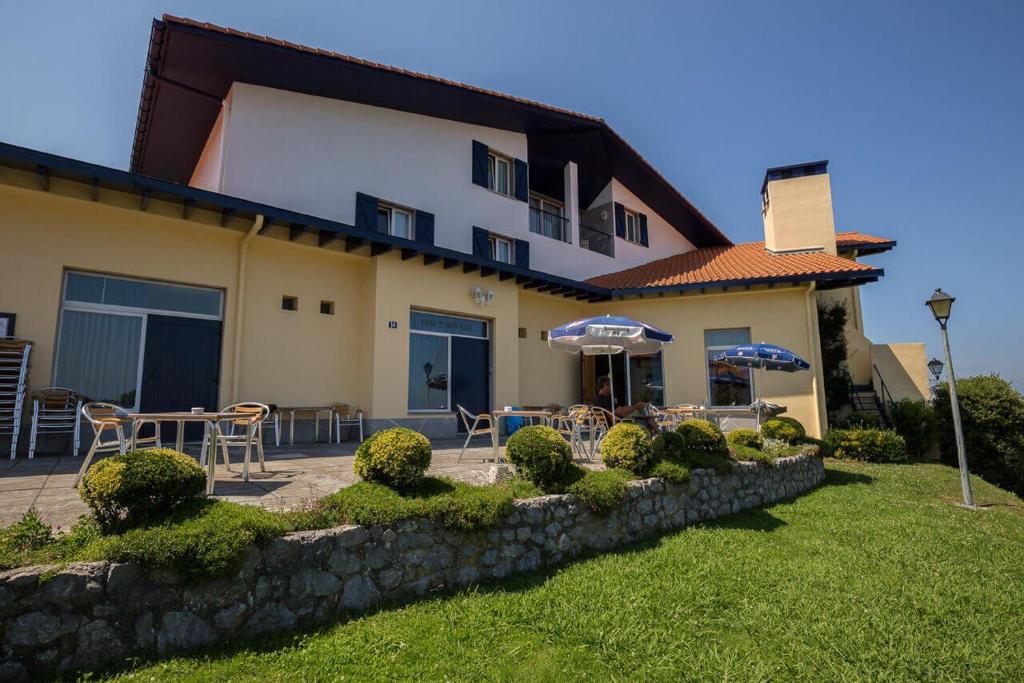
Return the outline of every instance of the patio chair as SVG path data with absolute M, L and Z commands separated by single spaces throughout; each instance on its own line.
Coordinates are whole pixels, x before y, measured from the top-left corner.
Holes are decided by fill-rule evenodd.
M 31 352 L 33 344 L 30 340 L 13 337 L 0 337 L 0 435 L 10 435 L 10 458 L 15 458 L 20 431 L 25 398 L 26 394 Z
M 342 402 L 333 404 L 331 408 L 332 417 L 335 424 L 336 440 L 339 445 L 341 442 L 341 427 L 345 425 L 358 427 L 359 439 L 360 444 L 364 440 L 363 425 L 363 411 L 355 407 L 351 404 Z
M 262 432 L 262 426 L 270 413 L 270 409 L 267 405 L 253 402 L 240 402 L 223 407 L 221 413 L 234 413 L 252 415 L 247 417 L 217 422 L 218 437 L 226 467 L 230 470 L 228 458 L 229 447 L 239 447 L 245 449 L 242 473 L 243 481 L 249 481 L 249 467 L 251 456 L 251 450 L 255 446 L 257 453 L 261 472 L 266 472 L 265 465 Z M 226 422 L 230 425 L 226 431 L 221 425 Z M 235 434 L 238 427 L 244 428 L 241 434 Z M 206 454 L 205 447 L 202 453 Z
M 50 387 L 34 391 L 31 398 L 33 406 L 28 457 L 33 459 L 39 434 L 72 434 L 72 455 L 79 455 L 80 439 L 81 409 L 84 398 L 75 390 L 59 387 Z
M 101 402 L 91 402 L 81 406 L 81 414 L 91 425 L 95 435 L 72 486 L 77 489 L 95 454 L 103 452 L 116 452 L 124 454 L 130 445 L 134 448 L 141 444 L 151 443 L 157 447 L 161 447 L 159 424 L 154 422 L 155 433 L 153 437 L 138 437 L 136 433 L 125 437 L 125 427 L 132 428 L 131 420 L 126 419 L 129 411 L 113 404 Z M 103 441 L 105 431 L 113 431 L 116 439 Z
M 461 405 L 456 405 L 467 431 L 467 437 L 458 458 L 457 462 L 461 462 L 463 456 L 471 440 L 475 436 L 481 436 L 490 435 L 493 448 L 496 445 L 497 433 L 492 416 L 487 413 L 475 415 L 467 410 Z
M 582 404 L 578 404 L 569 407 L 564 415 L 553 416 L 552 421 L 552 426 L 569 441 L 571 448 L 582 457 L 592 461 L 592 456 L 585 444 L 583 434 L 589 431 L 592 423 L 589 406 Z
M 651 405 L 649 408 L 650 414 L 654 419 L 657 426 L 660 431 L 669 431 L 674 430 L 678 423 L 677 415 L 664 409 Z

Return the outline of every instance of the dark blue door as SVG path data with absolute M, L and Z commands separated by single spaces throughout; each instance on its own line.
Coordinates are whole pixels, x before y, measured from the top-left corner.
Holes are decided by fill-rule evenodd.
M 192 407 L 202 407 L 211 411 L 217 410 L 221 346 L 222 325 L 220 321 L 169 316 L 149 315 L 147 321 L 141 400 L 141 412 L 189 411 Z M 175 427 L 172 423 L 164 425 L 161 435 L 165 443 L 173 444 Z M 185 436 L 191 441 L 202 437 L 202 426 L 189 424 Z
M 451 337 L 451 362 L 452 366 L 450 374 L 452 410 L 457 412 L 456 405 L 461 405 L 474 414 L 490 412 L 489 369 L 489 340 L 458 337 Z M 461 417 L 457 420 L 459 432 L 466 432 Z

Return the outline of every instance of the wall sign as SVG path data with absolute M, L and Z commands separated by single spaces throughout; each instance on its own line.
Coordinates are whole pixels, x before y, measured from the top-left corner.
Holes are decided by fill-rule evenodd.
M 10 336 L 14 336 L 15 323 L 16 315 L 12 313 L 0 313 L 0 337 Z
M 387 327 L 390 329 L 397 329 L 398 327 L 398 322 L 393 320 L 387 322 Z

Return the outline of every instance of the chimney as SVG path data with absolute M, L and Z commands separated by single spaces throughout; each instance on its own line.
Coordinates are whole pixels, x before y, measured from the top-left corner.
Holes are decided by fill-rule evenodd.
M 765 239 L 765 246 L 770 252 L 779 253 L 799 251 L 823 251 L 836 255 L 835 229 L 829 177 L 827 170 L 828 160 L 767 169 L 761 191 Z

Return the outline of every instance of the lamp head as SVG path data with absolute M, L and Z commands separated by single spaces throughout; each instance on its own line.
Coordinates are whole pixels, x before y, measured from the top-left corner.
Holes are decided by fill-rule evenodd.
M 927 364 L 928 369 L 933 375 L 937 381 L 942 372 L 944 367 L 944 363 L 937 358 L 932 358 Z
M 944 292 L 940 289 L 936 289 L 932 296 L 926 301 L 926 305 L 930 308 L 936 320 L 944 327 L 950 316 L 951 308 L 955 298 Z

